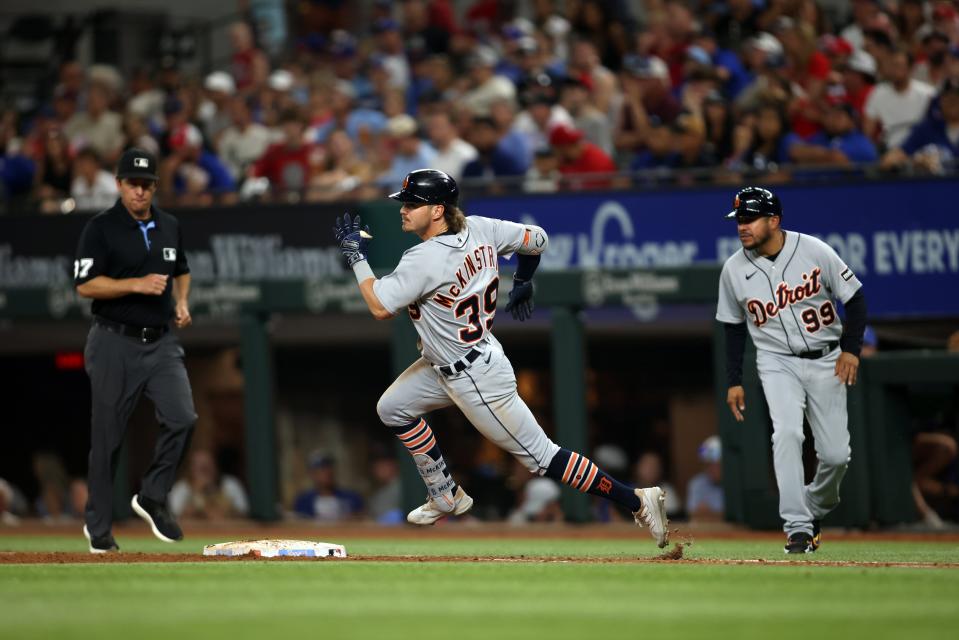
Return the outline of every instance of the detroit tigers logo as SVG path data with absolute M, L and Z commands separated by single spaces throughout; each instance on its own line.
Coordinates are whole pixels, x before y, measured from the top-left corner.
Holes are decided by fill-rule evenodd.
M 820 267 L 816 267 L 808 274 L 803 272 L 802 277 L 803 282 L 791 288 L 787 282 L 781 282 L 776 288 L 774 301 L 763 301 L 755 298 L 747 301 L 746 308 L 751 315 L 756 326 L 761 327 L 780 313 L 784 309 L 803 300 L 816 296 L 822 288 Z
M 597 487 L 598 490 L 605 494 L 609 495 L 612 489 L 612 484 L 610 480 L 606 477 L 602 477 Z

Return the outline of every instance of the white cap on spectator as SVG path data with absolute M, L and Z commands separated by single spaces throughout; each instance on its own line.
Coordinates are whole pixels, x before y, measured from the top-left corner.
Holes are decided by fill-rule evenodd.
M 341 79 L 336 81 L 334 85 L 334 91 L 343 95 L 351 99 L 356 99 L 356 90 L 354 86 L 350 81 Z
M 236 91 L 236 87 L 234 79 L 229 73 L 222 71 L 216 71 L 209 74 L 204 81 L 204 88 L 209 91 L 214 91 L 224 93 L 228 95 L 233 95 Z
M 549 478 L 538 477 L 529 480 L 525 488 L 523 501 L 519 508 L 520 512 L 527 517 L 531 518 L 540 514 L 549 503 L 559 499 L 561 491 L 557 483 Z
M 99 84 L 116 93 L 122 90 L 124 83 L 123 78 L 117 68 L 111 65 L 103 64 L 96 64 L 91 66 L 88 72 L 88 78 L 91 83 Z
M 750 45 L 764 52 L 768 55 L 783 55 L 783 48 L 781 43 L 773 34 L 762 32 L 753 37 L 749 42 Z
M 292 73 L 283 69 L 275 71 L 269 76 L 268 85 L 273 90 L 282 92 L 289 91 L 293 86 L 294 79 Z
M 469 58 L 469 67 L 473 68 L 481 66 L 493 67 L 499 62 L 499 56 L 493 48 L 485 45 L 478 45 L 473 51 Z
M 390 118 L 387 123 L 386 128 L 389 134 L 396 137 L 407 136 L 415 134 L 417 127 L 416 120 L 407 114 L 400 114 Z
M 855 71 L 872 76 L 875 76 L 877 72 L 877 65 L 873 56 L 864 50 L 857 49 L 848 58 L 846 64 L 850 70 Z

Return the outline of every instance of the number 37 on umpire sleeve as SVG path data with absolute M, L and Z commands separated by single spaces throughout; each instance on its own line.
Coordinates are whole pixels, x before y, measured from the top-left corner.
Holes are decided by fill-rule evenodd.
M 94 259 L 90 258 L 82 258 L 74 261 L 74 278 L 86 278 L 94 263 Z

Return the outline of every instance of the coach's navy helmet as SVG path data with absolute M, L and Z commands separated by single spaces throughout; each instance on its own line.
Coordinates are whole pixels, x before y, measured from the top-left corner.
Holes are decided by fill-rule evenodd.
M 726 215 L 727 220 L 738 217 L 782 216 L 782 208 L 779 198 L 769 190 L 758 187 L 746 187 L 738 192 L 735 197 L 732 211 Z
M 404 180 L 401 190 L 388 196 L 390 198 L 404 203 L 457 205 L 459 193 L 455 180 L 445 172 L 433 169 L 419 169 L 409 173 Z

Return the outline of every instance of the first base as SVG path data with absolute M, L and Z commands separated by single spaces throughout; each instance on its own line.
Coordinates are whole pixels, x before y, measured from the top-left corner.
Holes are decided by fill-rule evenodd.
M 243 556 L 250 555 L 267 558 L 291 556 L 296 557 L 323 557 L 346 558 L 347 554 L 344 546 L 329 543 L 297 540 L 287 540 L 266 539 L 260 540 L 226 542 L 204 546 L 203 556 Z

